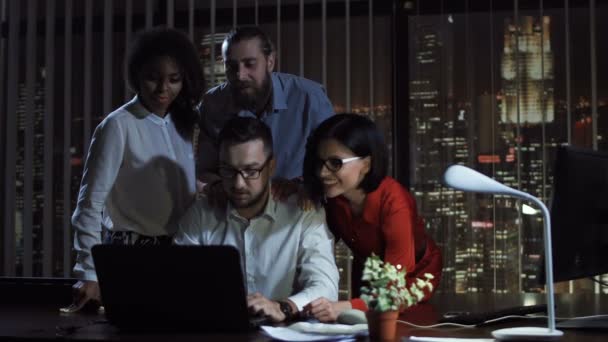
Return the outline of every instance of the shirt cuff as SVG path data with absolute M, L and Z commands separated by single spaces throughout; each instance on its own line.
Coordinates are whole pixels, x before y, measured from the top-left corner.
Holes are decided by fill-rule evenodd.
M 81 271 L 75 270 L 75 274 L 76 278 L 80 280 L 93 281 L 97 282 L 98 281 L 96 271 L 94 270 L 79 270 Z
M 303 307 L 311 302 L 312 301 L 308 299 L 306 295 L 302 294 L 298 294 L 288 297 L 288 299 L 294 303 L 299 311 L 303 311 Z

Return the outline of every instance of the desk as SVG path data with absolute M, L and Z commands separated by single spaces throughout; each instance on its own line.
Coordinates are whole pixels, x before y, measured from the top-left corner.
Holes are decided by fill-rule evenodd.
M 216 334 L 121 334 L 115 327 L 103 322 L 105 316 L 91 313 L 60 314 L 58 310 L 60 305 L 51 303 L 35 304 L 18 304 L 0 305 L 0 339 L 13 339 L 17 338 L 38 340 L 45 339 L 65 339 L 81 341 L 101 340 L 140 341 L 165 341 L 169 339 L 173 342 L 186 341 L 271 341 L 259 331 L 245 334 L 220 333 Z M 544 303 L 544 295 L 529 294 L 517 295 L 496 295 L 486 294 L 464 295 L 446 295 L 438 294 L 429 302 L 412 308 L 401 315 L 400 319 L 421 325 L 435 324 L 443 312 L 452 311 L 493 310 L 523 304 L 528 305 Z M 538 319 L 505 323 L 470 329 L 443 328 L 439 329 L 416 329 L 402 324 L 398 325 L 398 341 L 408 341 L 407 336 L 429 336 L 490 338 L 493 330 L 507 327 L 527 325 L 536 326 L 546 326 L 546 319 Z M 608 313 L 608 296 L 580 295 L 557 295 L 556 301 L 558 317 L 567 317 Z M 560 341 L 567 342 L 572 341 L 603 342 L 608 340 L 608 331 L 565 330 L 565 335 Z
M 427 303 L 413 307 L 401 315 L 399 319 L 421 325 L 430 325 L 436 323 L 443 313 L 450 311 L 491 311 L 521 305 L 528 305 L 545 304 L 545 294 L 527 294 L 507 295 L 475 294 L 459 295 L 437 294 Z M 464 328 L 417 329 L 398 323 L 398 335 L 403 337 L 408 336 L 460 337 L 481 338 L 492 338 L 491 332 L 498 329 L 521 326 L 534 326 L 547 327 L 547 318 L 543 319 L 521 320 L 493 324 L 470 329 Z M 608 295 L 583 294 L 579 295 L 569 294 L 561 294 L 555 296 L 556 312 L 556 317 L 566 317 L 585 316 L 599 314 L 608 314 Z M 564 336 L 559 340 L 563 342 L 578 341 L 596 342 L 608 340 L 608 331 L 570 330 L 563 329 Z
M 12 307 L 0 307 L 0 340 L 12 340 L 16 338 L 28 340 L 46 340 L 97 341 L 167 341 L 175 342 L 182 341 L 271 341 L 258 331 L 247 334 L 178 334 L 152 333 L 122 333 L 116 328 L 106 322 L 104 316 L 92 313 L 60 314 L 57 306 L 40 306 L 36 307 L 24 306 L 18 308 Z

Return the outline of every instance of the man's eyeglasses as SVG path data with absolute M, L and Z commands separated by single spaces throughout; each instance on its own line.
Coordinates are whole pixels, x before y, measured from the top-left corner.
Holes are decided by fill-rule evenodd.
M 345 158 L 346 159 L 334 158 L 329 158 L 324 160 L 320 159 L 318 161 L 319 163 L 318 165 L 319 171 L 323 164 L 324 165 L 326 166 L 328 170 L 332 172 L 336 172 L 340 170 L 344 164 L 357 160 L 364 158 L 365 157 L 358 156 L 357 157 Z
M 262 165 L 260 168 L 256 169 L 251 168 L 245 169 L 237 169 L 232 167 L 226 166 L 222 166 L 218 168 L 218 173 L 221 178 L 228 179 L 234 179 L 238 173 L 245 179 L 248 180 L 258 179 L 260 176 L 263 169 L 267 166 L 269 162 L 272 158 L 271 154 Z

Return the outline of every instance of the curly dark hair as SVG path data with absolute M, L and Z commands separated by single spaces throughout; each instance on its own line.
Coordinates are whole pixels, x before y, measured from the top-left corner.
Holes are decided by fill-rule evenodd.
M 388 168 L 388 152 L 384 141 L 376 126 L 369 118 L 355 114 L 345 113 L 347 114 L 337 114 L 323 121 L 310 135 L 307 142 L 303 170 L 303 176 L 304 184 L 312 200 L 317 202 L 324 198 L 323 187 L 318 174 L 319 170 L 318 147 L 323 140 L 334 139 L 350 149 L 356 156 L 371 157 L 371 168 L 358 186 L 366 193 L 369 193 L 377 189 L 383 179 L 387 176 Z
M 185 139 L 192 140 L 194 128 L 198 120 L 198 113 L 197 108 L 202 98 L 205 87 L 203 72 L 196 49 L 186 34 L 176 29 L 164 27 L 157 27 L 139 32 L 135 37 L 126 56 L 125 67 L 127 82 L 132 91 L 138 94 L 140 90 L 139 77 L 143 66 L 152 60 L 161 57 L 168 57 L 174 60 L 180 69 L 183 82 L 182 88 L 178 95 L 169 108 L 178 131 Z

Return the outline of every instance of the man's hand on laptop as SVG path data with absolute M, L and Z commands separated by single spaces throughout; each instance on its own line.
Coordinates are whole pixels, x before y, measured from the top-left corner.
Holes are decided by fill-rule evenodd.
M 267 316 L 274 322 L 281 322 L 285 320 L 286 316 L 281 310 L 279 302 L 270 300 L 259 293 L 255 293 L 247 296 L 248 307 L 252 313 L 258 315 L 262 315 Z
M 96 306 L 99 306 L 101 302 L 100 297 L 100 291 L 99 287 L 98 282 L 94 281 L 89 281 L 85 280 L 83 281 L 79 281 L 72 286 L 73 300 L 72 304 L 65 308 L 61 308 L 60 311 L 66 313 L 71 313 L 76 312 L 80 310 L 91 300 Z
M 348 309 L 352 309 L 351 301 L 332 301 L 324 297 L 321 297 L 313 301 L 303 307 L 303 312 L 309 316 L 311 316 L 317 319 L 321 322 L 335 322 L 340 314 L 344 311 Z

